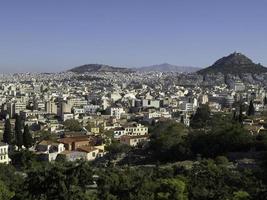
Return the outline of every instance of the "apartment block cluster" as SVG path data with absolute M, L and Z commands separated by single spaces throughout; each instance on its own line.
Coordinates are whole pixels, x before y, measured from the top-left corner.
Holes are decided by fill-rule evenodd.
M 146 73 L 116 73 L 99 73 L 78 75 L 73 73 L 47 74 L 21 74 L 1 76 L 0 93 L 1 116 L 2 120 L 1 129 L 2 133 L 5 119 L 10 119 L 13 126 L 15 115 L 20 115 L 24 124 L 29 126 L 34 136 L 44 132 L 48 132 L 55 136 L 55 140 L 39 140 L 32 149 L 41 159 L 52 161 L 63 155 L 70 161 L 79 159 L 92 160 L 105 155 L 106 133 L 111 133 L 113 137 L 122 143 L 133 146 L 144 143 L 149 140 L 149 126 L 160 120 L 172 119 L 190 126 L 190 118 L 196 111 L 200 104 L 208 104 L 212 112 L 231 112 L 235 103 L 241 101 L 248 105 L 252 98 L 256 112 L 260 112 L 267 108 L 263 103 L 266 96 L 266 88 L 256 84 L 246 84 L 239 80 L 232 79 L 226 83 L 211 86 L 206 84 L 202 85 L 197 74 L 196 76 L 173 73 L 150 72 Z M 81 131 L 69 132 L 63 124 L 68 120 L 77 120 L 82 127 Z M 1 156 L 0 162 L 8 162 Z M 5 144 L 1 144 L 0 147 L 6 148 Z

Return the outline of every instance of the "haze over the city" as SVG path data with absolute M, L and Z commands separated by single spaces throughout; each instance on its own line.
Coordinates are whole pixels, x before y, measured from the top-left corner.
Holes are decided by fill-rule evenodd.
M 266 38 L 267 32 L 266 22 L 267 18 L 266 8 L 267 1 L 254 1 L 232 0 L 219 1 L 207 0 L 199 1 L 185 0 L 181 1 L 171 0 L 164 1 L 156 0 L 142 0 L 86 1 L 52 0 L 40 1 L 28 0 L 26 1 L 2 1 L 0 7 L 0 23 L 1 27 L 0 36 L 0 72 L 56 72 L 66 70 L 75 66 L 92 63 L 98 63 L 124 67 L 138 67 L 167 62 L 172 64 L 185 66 L 206 67 L 212 64 L 216 59 L 235 51 L 245 53 L 257 63 L 267 66 L 267 42 Z

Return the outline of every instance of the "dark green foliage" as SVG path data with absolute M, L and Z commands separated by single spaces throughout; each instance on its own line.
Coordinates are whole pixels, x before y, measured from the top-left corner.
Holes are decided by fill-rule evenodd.
M 22 174 L 18 173 L 15 168 L 11 165 L 0 164 L 0 180 L 4 182 L 4 183 L 8 188 L 10 191 L 14 192 L 18 190 L 21 186 L 23 183 L 23 178 Z
M 189 138 L 191 146 L 191 150 L 195 155 L 200 154 L 205 157 L 215 157 L 219 155 L 223 155 L 229 152 L 236 151 L 249 151 L 253 142 L 253 137 L 245 130 L 238 124 L 229 124 L 222 127 L 217 127 L 207 133 L 199 132 L 195 132 L 190 134 Z
M 157 186 L 158 186 L 156 182 L 153 182 L 152 178 L 152 174 L 143 170 L 130 170 L 132 169 L 122 170 L 114 168 L 101 172 L 97 183 L 99 188 L 98 193 L 99 199 L 104 200 L 116 199 L 117 200 L 126 200 L 124 199 L 134 200 L 138 199 L 151 200 L 155 199 L 155 195 L 154 192 Z
M 238 119 L 240 123 L 242 123 L 244 119 L 243 111 L 243 107 L 242 102 L 239 107 L 239 114 Z
M 114 155 L 115 157 L 120 154 L 130 152 L 128 151 L 132 148 L 126 144 L 119 143 L 119 142 L 115 140 L 113 141 L 112 142 L 112 143 L 106 147 L 106 149 L 109 153 L 109 155 L 113 157 Z
M 5 124 L 3 136 L 3 142 L 8 144 L 10 145 L 12 141 L 12 137 L 11 128 L 10 120 L 8 118 L 5 122 Z
M 69 119 L 65 121 L 64 124 L 65 129 L 69 130 L 70 131 L 81 131 L 82 127 L 78 120 L 73 119 Z
M 153 155 L 154 159 L 165 162 L 168 161 L 178 160 L 182 160 L 186 159 L 189 155 L 190 153 L 187 146 L 185 142 L 186 136 L 188 133 L 188 131 L 184 125 L 180 123 L 178 123 L 174 121 L 164 121 L 166 122 L 161 122 L 156 125 L 156 126 L 153 130 L 150 138 L 149 149 Z
M 255 109 L 253 103 L 253 102 L 251 99 L 247 113 L 248 116 L 253 116 L 255 113 Z
M 15 128 L 15 143 L 18 147 L 20 150 L 23 144 L 23 140 L 22 127 L 21 117 L 18 115 L 16 115 Z
M 10 200 L 14 195 L 14 193 L 10 191 L 9 190 L 3 181 L 0 180 L 0 200 Z
M 169 179 L 163 179 L 159 181 L 159 185 L 156 191 L 156 199 L 161 200 L 170 200 L 168 199 L 177 200 L 188 200 L 188 195 L 186 189 L 186 183 L 182 180 L 179 178 L 173 178 Z
M 267 105 L 267 97 L 265 95 L 264 100 L 264 105 Z
M 193 117 L 192 118 L 191 122 L 190 123 L 190 124 L 192 128 L 199 128 L 197 129 L 205 128 L 207 125 L 210 118 L 210 110 L 208 105 L 201 105 L 197 110 Z
M 26 150 L 21 150 L 19 151 L 15 151 L 10 154 L 10 157 L 12 161 L 12 163 L 16 168 L 21 170 L 33 168 L 37 163 L 38 165 L 36 156 L 33 152 Z
M 27 149 L 31 147 L 32 147 L 33 143 L 33 139 L 31 133 L 30 133 L 28 125 L 26 125 L 25 127 L 24 125 L 23 140 L 23 144 Z
M 16 198 L 20 200 L 25 199 L 30 200 L 43 199 L 48 200 L 52 199 L 63 200 L 69 199 L 67 200 L 90 200 L 89 195 L 86 191 L 88 187 L 93 184 L 92 171 L 91 167 L 86 163 L 80 163 L 61 165 L 51 165 L 45 168 L 43 167 L 34 169 L 27 174 L 23 188 L 21 188 L 21 192 L 16 194 Z
M 262 188 L 261 184 L 251 172 L 247 171 L 240 172 L 234 169 L 230 168 L 226 165 L 217 165 L 211 160 L 205 160 L 198 164 L 195 165 L 190 173 L 189 178 L 189 199 L 194 200 L 217 200 L 234 199 L 239 196 L 236 194 L 241 194 L 241 191 L 244 191 L 254 197 L 255 200 L 257 199 L 258 191 Z

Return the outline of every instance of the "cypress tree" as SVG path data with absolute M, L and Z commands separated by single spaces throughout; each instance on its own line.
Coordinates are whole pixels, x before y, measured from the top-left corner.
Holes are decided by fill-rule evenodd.
M 252 99 L 250 102 L 250 104 L 248 110 L 247 114 L 248 112 L 248 116 L 251 116 L 255 114 L 255 110 Z
M 233 113 L 233 115 L 232 120 L 235 121 L 237 120 L 237 115 L 235 110 Z
M 19 115 L 16 115 L 15 128 L 15 143 L 18 147 L 20 150 L 23 144 L 23 140 L 22 129 L 21 119 Z
M 180 121 L 180 123 L 184 124 L 184 116 L 182 114 Z
M 264 105 L 267 105 L 267 97 L 265 95 L 264 100 Z
M 8 118 L 5 122 L 4 129 L 3 138 L 3 142 L 9 144 L 10 146 L 12 139 L 11 126 L 10 121 Z
M 30 133 L 28 125 L 26 125 L 24 126 L 23 139 L 23 144 L 27 149 L 31 147 L 33 144 L 33 139 L 31 133 Z
M 240 123 L 242 123 L 244 118 L 243 113 L 243 106 L 241 102 L 239 110 L 239 115 L 238 119 Z

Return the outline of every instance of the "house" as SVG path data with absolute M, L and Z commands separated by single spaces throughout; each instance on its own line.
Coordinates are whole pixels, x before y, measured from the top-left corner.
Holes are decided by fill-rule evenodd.
M 121 137 L 120 138 L 120 143 L 126 144 L 130 146 L 137 146 L 139 143 L 148 141 L 149 138 L 148 135 L 141 135 L 135 136 L 125 135 Z
M 56 160 L 57 155 L 65 150 L 64 144 L 59 142 L 56 142 L 48 140 L 44 140 L 37 144 L 37 145 L 35 149 L 38 156 L 41 160 L 45 160 L 50 161 Z
M 124 109 L 120 107 L 111 107 L 110 110 L 110 116 L 117 118 L 115 119 L 120 119 L 122 114 L 125 113 Z
M 86 136 L 77 136 L 75 137 L 67 137 L 59 139 L 58 142 L 63 143 L 65 147 L 65 149 L 69 151 L 73 151 L 80 147 L 85 146 L 91 145 L 90 144 L 90 137 Z
M 10 160 L 8 154 L 8 144 L 1 142 L 0 143 L 0 163 L 3 164 L 9 164 Z
M 76 150 L 78 151 L 85 152 L 86 154 L 86 160 L 89 161 L 94 160 L 98 157 L 102 157 L 103 155 L 103 151 L 97 148 L 90 146 L 82 146 L 84 147 L 80 147 Z
M 121 128 L 116 128 L 118 129 L 114 130 L 114 137 L 117 138 L 118 138 L 124 135 L 130 135 L 134 136 L 143 135 L 147 135 L 148 133 L 148 127 L 146 127 L 140 124 L 132 124 L 134 125 L 125 126 Z

